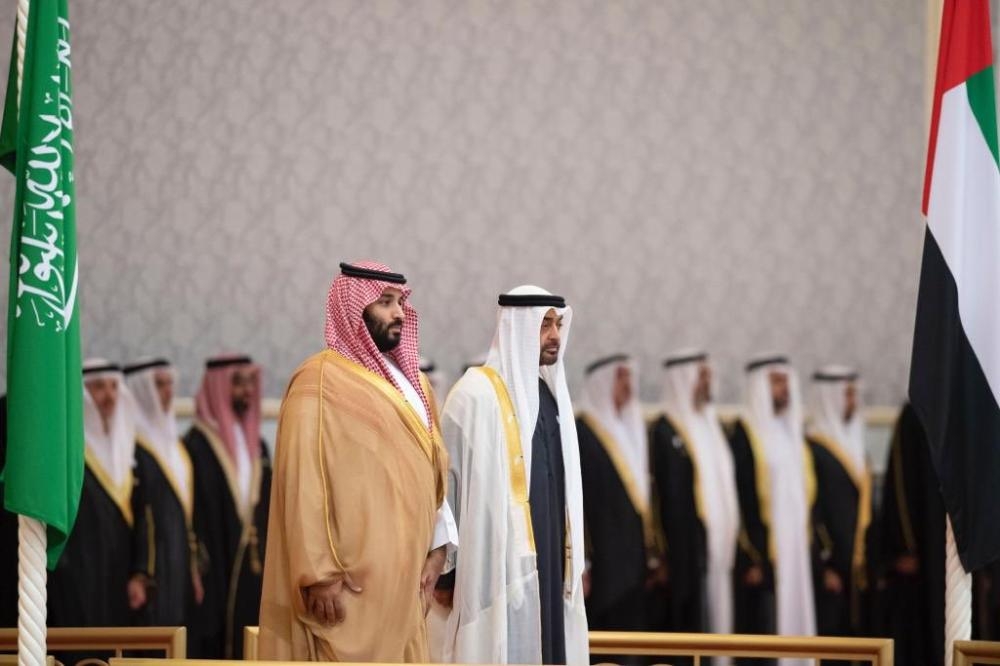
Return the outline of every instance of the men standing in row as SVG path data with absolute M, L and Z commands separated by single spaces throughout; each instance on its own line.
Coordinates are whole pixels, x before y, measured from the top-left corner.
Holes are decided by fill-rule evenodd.
M 737 423 L 733 431 L 732 444 L 743 525 L 735 573 L 736 590 L 735 599 L 736 629 L 738 633 L 775 633 L 783 635 L 807 636 L 815 634 L 815 612 L 809 535 L 811 506 L 815 498 L 815 479 L 811 457 L 804 438 L 802 409 L 797 376 L 784 356 L 771 356 L 752 361 L 747 367 L 747 417 Z M 805 662 L 782 660 L 786 666 Z
M 127 386 L 135 404 L 138 430 L 138 445 L 135 452 L 135 478 L 144 503 L 137 520 L 148 529 L 150 538 L 137 540 L 136 560 L 153 562 L 152 578 L 155 583 L 155 592 L 143 610 L 141 623 L 154 626 L 183 626 L 188 625 L 193 606 L 201 603 L 203 593 L 201 577 L 197 564 L 197 547 L 192 524 L 194 492 L 193 470 L 189 456 L 179 438 L 173 403 L 175 378 L 175 370 L 165 359 L 135 362 L 124 369 Z
M 645 631 L 649 627 L 645 599 L 652 572 L 649 567 L 651 559 L 655 565 L 649 462 L 646 427 L 637 394 L 637 380 L 634 362 L 628 356 L 619 354 L 593 362 L 587 367 L 577 427 L 590 572 L 590 586 L 586 601 L 588 624 L 591 629 L 635 631 Z
M 861 617 L 868 607 L 862 596 L 868 588 L 866 541 L 872 513 L 871 476 L 865 456 L 865 424 L 858 404 L 857 373 L 846 367 L 828 366 L 813 374 L 814 404 L 808 437 L 817 479 L 817 498 L 813 511 L 814 548 L 819 554 L 817 569 L 814 573 L 818 633 L 822 635 L 845 636 L 860 636 L 868 623 Z
M 262 577 L 263 549 L 266 539 L 271 470 L 265 446 L 260 436 L 260 370 L 248 356 L 219 356 L 209 360 L 195 403 L 196 420 L 183 439 L 194 468 L 194 531 L 205 559 L 204 598 L 194 615 L 196 630 L 189 638 L 189 653 L 200 658 L 238 658 L 242 655 L 243 627 L 258 624 Z
M 450 509 L 444 501 L 447 460 L 442 446 L 432 390 L 418 369 L 418 321 L 404 276 L 374 262 L 341 265 L 341 273 L 334 281 L 327 300 L 326 349 L 305 361 L 294 374 L 283 401 L 280 416 L 263 597 L 260 607 L 260 659 L 285 660 L 424 662 L 429 661 L 425 618 L 436 581 L 457 540 Z
M 485 366 L 468 369 L 450 394 L 442 414 L 442 429 L 450 457 L 449 498 L 455 508 L 461 546 L 444 649 L 445 660 L 461 663 L 584 664 L 588 662 L 587 624 L 582 586 L 585 563 L 580 465 L 575 424 L 563 364 L 572 313 L 563 299 L 537 287 L 525 286 L 500 295 L 497 330 Z
M 671 615 L 668 626 L 671 631 L 710 631 L 716 633 L 733 633 L 733 570 L 740 527 L 740 512 L 732 453 L 713 403 L 711 367 L 706 352 L 682 351 L 671 355 L 664 363 L 663 415 L 653 424 L 651 442 L 654 473 L 660 497 L 660 511 L 669 549 Z
M 121 368 L 102 359 L 90 359 L 83 363 L 85 451 L 85 472 L 77 518 L 60 560 L 48 579 L 49 609 L 49 625 L 57 627 L 125 626 L 135 623 L 134 612 L 145 605 L 151 564 L 134 560 L 134 542 L 139 531 L 135 528 L 135 512 L 142 507 L 141 499 L 133 494 L 133 457 L 135 446 L 134 411 L 124 388 Z

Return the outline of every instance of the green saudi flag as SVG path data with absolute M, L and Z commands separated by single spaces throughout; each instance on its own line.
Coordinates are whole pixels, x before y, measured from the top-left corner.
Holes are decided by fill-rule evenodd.
M 0 163 L 13 172 L 16 182 L 10 260 L 7 342 L 8 423 L 6 468 L 3 473 L 3 499 L 7 510 L 37 519 L 48 526 L 48 568 L 54 568 L 76 519 L 83 478 L 83 436 L 81 363 L 73 163 L 73 116 L 69 27 L 66 0 L 31 0 L 28 17 L 19 103 L 18 99 L 17 34 L 12 52 L 0 139 Z

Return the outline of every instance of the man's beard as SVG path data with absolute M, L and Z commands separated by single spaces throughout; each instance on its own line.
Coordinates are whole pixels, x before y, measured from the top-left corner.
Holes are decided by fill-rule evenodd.
M 249 408 L 249 401 L 245 399 L 241 398 L 235 398 L 232 403 L 232 407 L 234 412 L 237 417 L 241 418 L 248 412 Z
M 384 324 L 376 320 L 365 313 L 363 317 L 366 327 L 371 337 L 379 351 L 385 353 L 392 351 L 398 346 L 401 340 L 401 330 L 397 333 L 389 330 L 391 326 L 400 325 L 403 323 L 399 320 L 394 320 Z

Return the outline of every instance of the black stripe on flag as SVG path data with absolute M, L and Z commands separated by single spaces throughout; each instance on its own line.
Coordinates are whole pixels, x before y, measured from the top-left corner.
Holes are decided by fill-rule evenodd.
M 1000 410 L 963 328 L 958 307 L 958 295 L 956 283 L 933 236 L 928 228 L 925 238 L 917 308 L 909 389 L 910 399 L 926 433 L 946 508 L 951 518 L 960 558 L 966 571 L 973 571 L 1000 558 Z

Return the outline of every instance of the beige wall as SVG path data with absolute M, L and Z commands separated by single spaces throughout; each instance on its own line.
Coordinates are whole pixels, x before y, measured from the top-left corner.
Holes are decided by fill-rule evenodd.
M 924 146 L 925 0 L 677 0 L 510 2 L 500 1 L 84 0 L 72 3 L 83 322 L 86 352 L 117 358 L 162 352 L 181 363 L 184 394 L 192 392 L 202 356 L 223 349 L 246 349 L 267 366 L 267 394 L 277 396 L 296 363 L 321 345 L 325 292 L 339 259 L 379 256 L 412 278 L 426 352 L 451 372 L 489 345 L 496 292 L 528 280 L 565 294 L 577 309 L 570 349 L 575 375 L 588 358 L 620 349 L 633 350 L 645 364 L 644 396 L 658 396 L 657 362 L 670 348 L 695 344 L 716 352 L 724 401 L 738 400 L 741 362 L 757 349 L 785 349 L 806 369 L 826 360 L 845 360 L 864 369 L 868 401 L 893 405 L 904 395 L 922 234 L 919 206 Z M 0 233 L 9 233 L 11 179 L 0 179 Z M 9 43 L 15 0 L 0 0 L 0 45 Z M 6 305 L 6 273 L 2 273 L 0 305 Z

